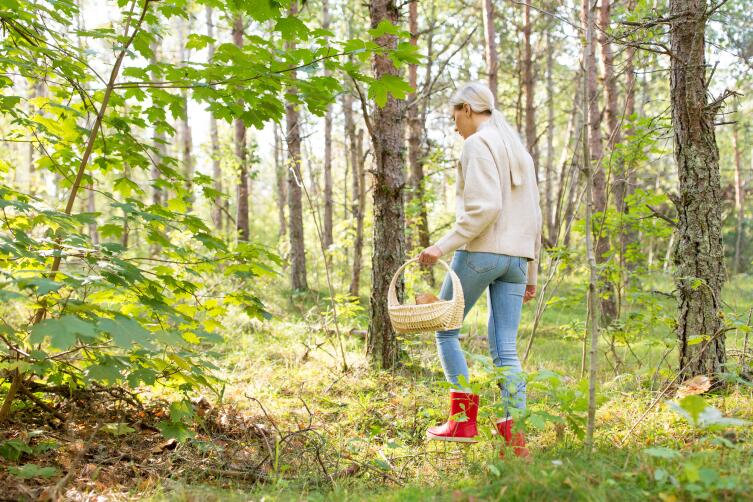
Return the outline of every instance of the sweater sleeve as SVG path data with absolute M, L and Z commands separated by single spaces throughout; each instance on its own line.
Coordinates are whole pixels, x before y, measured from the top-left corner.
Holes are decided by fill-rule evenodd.
M 474 155 L 469 157 L 463 166 L 462 173 L 463 178 L 462 209 L 458 214 L 453 228 L 435 244 L 445 255 L 468 243 L 481 233 L 490 224 L 498 218 L 502 209 L 499 172 L 491 156 Z

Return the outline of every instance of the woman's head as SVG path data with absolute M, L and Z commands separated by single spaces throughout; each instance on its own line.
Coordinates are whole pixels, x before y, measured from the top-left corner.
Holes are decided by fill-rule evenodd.
M 494 99 L 492 93 L 486 85 L 478 83 L 469 83 L 458 89 L 450 100 L 450 104 L 452 108 L 452 118 L 455 124 L 455 130 L 464 138 L 466 138 L 475 132 L 481 122 L 488 120 L 494 108 Z
M 493 95 L 489 88 L 483 83 L 473 82 L 461 86 L 451 98 L 450 103 L 456 131 L 465 138 L 475 133 L 481 123 L 491 120 L 499 133 L 510 162 L 511 175 L 513 186 L 522 184 L 526 173 L 533 172 L 533 162 L 532 158 L 523 144 L 518 133 L 507 122 L 502 113 L 495 108 Z

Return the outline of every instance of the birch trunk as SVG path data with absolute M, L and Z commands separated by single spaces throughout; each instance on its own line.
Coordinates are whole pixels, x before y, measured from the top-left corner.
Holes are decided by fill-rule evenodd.
M 219 146 L 218 127 L 216 117 L 210 111 L 209 135 L 210 134 L 211 148 L 210 153 L 212 165 L 212 171 L 214 182 L 214 188 L 218 193 L 222 192 L 222 175 L 221 171 Z M 213 40 L 208 44 L 207 51 L 207 59 L 210 63 L 213 60 L 215 51 L 213 15 L 213 9 L 207 5 L 206 12 L 207 35 Z M 211 213 L 213 222 L 218 230 L 222 231 L 222 197 L 217 194 L 211 204 Z
M 246 139 L 246 127 L 242 120 L 236 119 L 234 122 L 234 142 L 235 154 L 238 160 L 239 170 L 239 180 L 237 188 L 237 210 L 236 225 L 240 241 L 248 241 L 250 237 L 249 218 L 249 188 L 247 158 Z M 243 46 L 244 26 L 243 17 L 239 13 L 234 20 L 232 35 L 234 43 L 241 51 Z

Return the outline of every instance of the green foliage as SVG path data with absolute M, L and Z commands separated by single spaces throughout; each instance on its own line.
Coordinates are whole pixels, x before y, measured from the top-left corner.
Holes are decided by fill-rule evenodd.
M 187 49 L 199 50 L 216 43 L 213 60 L 205 64 L 153 60 L 153 45 L 171 18 L 187 16 L 185 2 L 118 2 L 122 19 L 112 27 L 75 30 L 78 6 L 71 0 L 29 0 L 0 3 L 0 15 L 6 35 L 0 42 L 0 74 L 15 74 L 27 82 L 46 81 L 46 92 L 27 100 L 13 94 L 13 80 L 0 78 L 0 112 L 12 125 L 4 134 L 10 140 L 31 138 L 41 153 L 34 168 L 55 174 L 61 194 L 75 203 L 71 191 L 93 185 L 110 205 L 95 213 L 65 211 L 31 194 L 0 184 L 0 297 L 13 301 L 14 311 L 5 310 L 0 371 L 22 370 L 26 379 L 78 388 L 94 383 L 128 387 L 163 385 L 185 392 L 214 384 L 213 346 L 223 340 L 218 320 L 231 308 L 239 308 L 253 319 L 269 316 L 251 286 L 258 277 L 273 275 L 281 260 L 262 246 L 221 237 L 190 209 L 197 190 L 212 198 L 217 196 L 211 177 L 198 173 L 188 180 L 179 172 L 177 159 L 162 155 L 156 145 L 142 138 L 144 129 L 167 135 L 175 134 L 169 120 L 185 115 L 184 88 L 220 120 L 239 120 L 257 128 L 281 118 L 286 100 L 305 106 L 314 114 L 323 114 L 341 89 L 341 78 L 321 75 L 322 66 L 366 83 L 370 93 L 379 103 L 389 95 L 404 97 L 411 89 L 397 76 L 374 81 L 345 56 L 355 52 L 362 61 L 374 54 L 386 55 L 399 64 L 416 60 L 415 48 L 402 44 L 393 52 L 369 40 L 334 41 L 330 32 L 310 29 L 301 18 L 284 16 L 285 2 L 250 0 L 223 4 L 212 1 L 200 2 L 223 10 L 229 19 L 243 12 L 258 22 L 271 22 L 272 34 L 266 38 L 249 30 L 242 48 L 194 33 L 184 42 Z M 106 76 L 95 73 L 96 52 L 85 49 L 88 39 L 127 52 L 87 161 L 82 157 L 91 132 L 90 116 L 104 106 Z M 187 426 L 194 413 L 171 407 L 171 418 L 160 426 L 167 436 L 184 439 L 190 436 Z M 153 189 L 165 194 L 164 206 L 145 202 Z M 408 37 L 387 22 L 372 37 L 387 33 Z M 128 237 L 138 233 L 146 246 L 127 246 Z M 97 225 L 100 241 L 93 241 L 88 225 Z M 145 5 L 144 24 L 137 24 L 141 7 Z M 284 41 L 305 43 L 291 48 Z M 82 180 L 74 182 L 82 165 Z
M 58 468 L 50 466 L 46 467 L 41 467 L 35 464 L 31 463 L 29 464 L 25 464 L 19 467 L 12 466 L 8 468 L 9 473 L 21 479 L 42 478 L 49 478 L 55 476 L 58 472 Z

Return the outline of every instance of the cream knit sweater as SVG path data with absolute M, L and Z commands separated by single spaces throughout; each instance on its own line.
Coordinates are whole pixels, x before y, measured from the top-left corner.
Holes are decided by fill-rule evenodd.
M 435 244 L 444 255 L 458 249 L 476 252 L 488 252 L 528 258 L 528 285 L 536 285 L 538 260 L 540 250 L 542 219 L 535 173 L 532 167 L 529 172 L 515 173 L 521 176 L 520 183 L 513 185 L 506 148 L 494 124 L 490 120 L 481 124 L 477 131 L 465 140 L 458 168 L 456 192 L 456 221 L 452 229 Z

